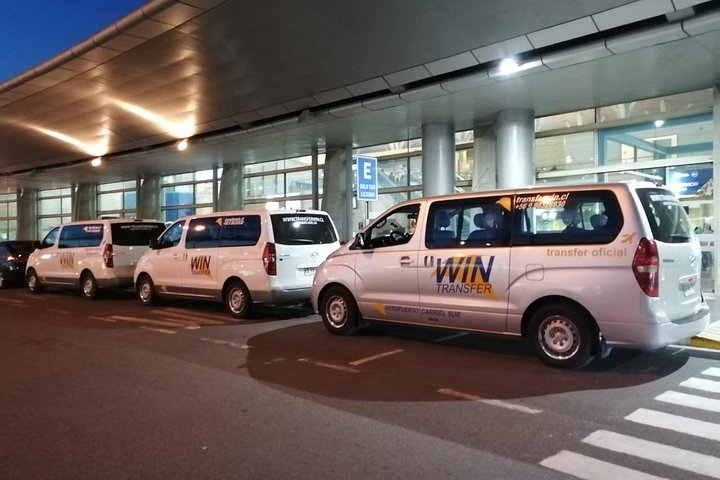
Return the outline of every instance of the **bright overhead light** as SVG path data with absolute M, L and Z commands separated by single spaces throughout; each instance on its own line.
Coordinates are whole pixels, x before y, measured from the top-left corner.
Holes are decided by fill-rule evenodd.
M 505 58 L 500 62 L 498 74 L 503 75 L 509 75 L 518 71 L 519 71 L 520 66 L 517 61 L 513 58 Z
M 177 143 L 177 149 L 180 151 L 185 151 L 188 147 L 189 142 L 187 138 L 184 138 Z
M 106 135 L 102 135 L 99 140 L 95 143 L 84 142 L 76 138 L 54 130 L 32 125 L 27 125 L 28 128 L 56 139 L 73 146 L 91 156 L 98 157 L 105 155 L 108 151 L 109 137 Z
M 654 124 L 655 128 L 659 128 L 663 126 L 665 122 L 664 120 L 660 119 L 656 120 L 655 119 Z
M 102 163 L 102 158 L 100 157 L 96 157 L 91 160 L 91 166 L 95 167 L 99 167 Z
M 176 138 L 181 139 L 192 136 L 195 132 L 195 115 L 189 115 L 181 122 L 167 120 L 167 119 L 156 113 L 133 104 L 119 100 L 115 100 L 116 104 L 125 110 L 158 126 L 168 133 Z

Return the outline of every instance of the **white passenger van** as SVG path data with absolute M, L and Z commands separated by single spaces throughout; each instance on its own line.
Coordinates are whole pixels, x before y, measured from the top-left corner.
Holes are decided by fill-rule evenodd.
M 541 359 L 551 366 L 581 368 L 597 355 L 606 356 L 611 346 L 653 349 L 690 338 L 704 329 L 709 321 L 709 309 L 702 298 L 700 282 L 701 251 L 682 205 L 670 191 L 645 182 L 634 184 L 604 184 L 544 187 L 442 196 L 406 201 L 386 211 L 353 240 L 328 257 L 316 273 L 311 300 L 330 333 L 353 334 L 365 319 L 529 337 Z
M 83 295 L 90 300 L 96 298 L 99 289 L 107 287 L 126 288 L 133 286 L 133 276 L 135 265 L 149 245 L 151 239 L 155 239 L 165 228 L 163 223 L 150 220 L 104 219 L 68 223 L 52 228 L 43 239 L 38 248 L 29 256 L 26 268 L 26 278 L 29 289 L 34 293 L 40 293 L 46 286 L 81 288 Z
M 135 272 L 135 281 L 138 297 L 143 304 L 152 304 L 158 295 L 223 301 L 232 317 L 243 318 L 249 316 L 253 303 L 277 304 L 309 300 L 313 277 L 319 264 L 340 245 L 335 227 L 329 215 L 323 211 L 303 210 L 253 211 L 224 212 L 186 217 L 175 222 L 153 243 L 137 265 Z

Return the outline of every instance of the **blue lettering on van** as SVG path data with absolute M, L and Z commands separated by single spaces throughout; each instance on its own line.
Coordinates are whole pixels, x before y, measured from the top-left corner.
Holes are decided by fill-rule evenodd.
M 490 279 L 495 256 L 484 257 L 477 255 L 460 257 L 451 257 L 444 260 L 437 258 L 434 275 L 436 280 L 438 293 L 458 293 L 463 294 L 474 293 L 496 298 Z

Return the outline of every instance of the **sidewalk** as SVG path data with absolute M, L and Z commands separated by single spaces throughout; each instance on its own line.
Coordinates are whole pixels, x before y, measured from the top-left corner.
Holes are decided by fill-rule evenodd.
M 711 312 L 711 323 L 705 330 L 690 340 L 689 345 L 703 348 L 716 349 L 720 350 L 720 299 L 714 293 L 704 293 L 704 297 L 710 308 Z

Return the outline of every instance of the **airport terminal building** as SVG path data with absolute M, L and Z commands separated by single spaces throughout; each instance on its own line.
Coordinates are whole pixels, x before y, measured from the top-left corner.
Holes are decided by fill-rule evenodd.
M 720 0 L 494 0 L 319 2 L 308 0 L 253 2 L 238 0 L 154 0 L 85 41 L 25 73 L 0 84 L 0 239 L 39 239 L 56 223 L 92 218 L 155 218 L 168 222 L 189 214 L 241 209 L 318 208 L 329 211 L 344 240 L 385 209 L 401 201 L 422 196 L 543 184 L 568 184 L 644 180 L 665 184 L 681 198 L 703 247 L 703 290 L 714 291 L 720 274 L 714 261 L 719 252 L 714 214 L 720 207 L 713 185 L 720 146 Z M 376 157 L 377 201 L 358 200 L 355 162 L 358 156 Z

